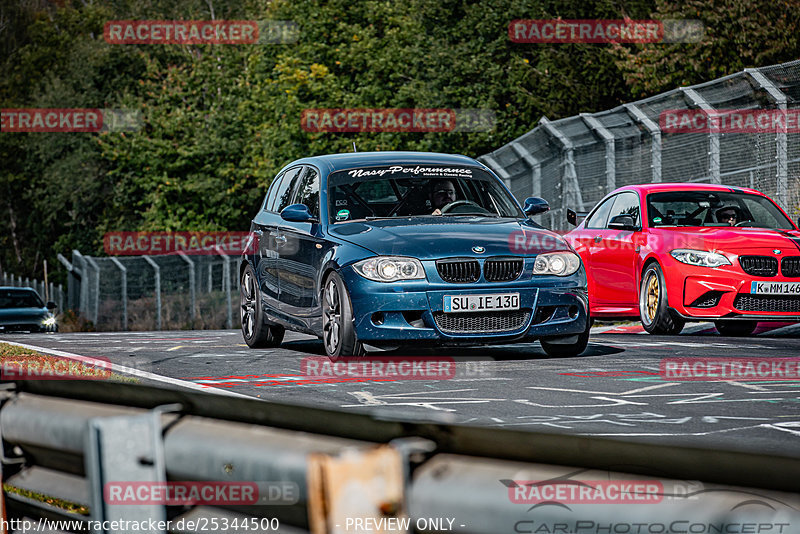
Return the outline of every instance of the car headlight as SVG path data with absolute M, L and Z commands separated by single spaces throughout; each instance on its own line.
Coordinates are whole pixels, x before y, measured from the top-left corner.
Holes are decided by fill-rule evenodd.
M 677 249 L 670 252 L 671 256 L 678 261 L 689 265 L 707 267 L 717 267 L 725 265 L 731 265 L 731 262 L 724 255 L 714 252 L 698 250 L 684 249 Z
M 45 326 L 54 326 L 56 323 L 56 318 L 53 316 L 51 316 L 46 318 L 42 321 L 42 325 Z
M 425 279 L 425 275 L 422 265 L 419 260 L 414 258 L 383 256 L 370 258 L 358 262 L 353 265 L 356 272 L 360 275 L 371 280 L 381 282 L 390 282 L 402 280 L 421 279 Z
M 535 261 L 533 271 L 533 275 L 546 275 L 567 276 L 576 272 L 579 268 L 581 263 L 578 255 L 571 252 L 552 252 L 538 255 Z

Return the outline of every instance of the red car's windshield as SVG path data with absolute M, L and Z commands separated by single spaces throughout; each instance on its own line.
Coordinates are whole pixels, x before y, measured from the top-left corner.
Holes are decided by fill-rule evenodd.
M 757 227 L 790 230 L 795 228 L 792 223 L 767 197 L 741 192 L 705 191 L 673 191 L 669 192 L 652 193 L 647 196 L 648 218 L 650 227 L 672 226 L 695 227 L 731 226 L 744 227 Z

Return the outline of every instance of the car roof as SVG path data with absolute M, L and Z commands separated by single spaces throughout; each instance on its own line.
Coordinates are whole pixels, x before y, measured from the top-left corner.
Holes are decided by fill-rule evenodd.
M 292 162 L 285 167 L 300 164 L 310 164 L 330 172 L 357 167 L 412 164 L 459 165 L 476 166 L 486 169 L 484 165 L 472 158 L 462 155 L 426 152 L 400 151 L 376 151 L 374 152 L 360 152 L 322 155 L 304 158 Z
M 659 183 L 655 183 L 631 185 L 620 188 L 613 192 L 632 191 L 637 191 L 643 193 L 663 192 L 672 191 L 711 191 L 734 192 L 740 192 L 757 194 L 763 196 L 763 193 L 754 189 L 720 184 L 696 183 L 674 182 L 663 182 Z
M 25 287 L 5 286 L 0 286 L 0 290 L 8 290 L 12 289 L 21 290 L 26 290 L 34 292 L 36 292 L 37 291 L 33 288 L 29 287 Z

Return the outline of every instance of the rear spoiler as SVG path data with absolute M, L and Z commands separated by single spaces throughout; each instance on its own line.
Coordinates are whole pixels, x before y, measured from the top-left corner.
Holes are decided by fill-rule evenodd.
M 578 226 L 578 220 L 579 218 L 583 219 L 587 216 L 589 212 L 577 212 L 567 208 L 567 221 L 574 226 Z

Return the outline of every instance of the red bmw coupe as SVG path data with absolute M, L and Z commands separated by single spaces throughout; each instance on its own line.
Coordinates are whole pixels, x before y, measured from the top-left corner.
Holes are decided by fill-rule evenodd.
M 565 236 L 579 254 L 587 268 L 591 317 L 617 319 L 639 317 L 645 329 L 652 334 L 677 334 L 687 321 L 713 321 L 722 335 L 750 335 L 759 321 L 800 321 L 800 231 L 787 214 L 768 197 L 752 189 L 706 184 L 660 183 L 624 187 L 616 190 L 601 201 L 576 228 Z M 577 214 L 570 210 L 567 217 L 573 225 L 578 223 Z

